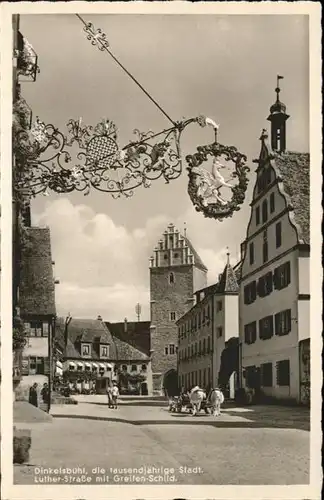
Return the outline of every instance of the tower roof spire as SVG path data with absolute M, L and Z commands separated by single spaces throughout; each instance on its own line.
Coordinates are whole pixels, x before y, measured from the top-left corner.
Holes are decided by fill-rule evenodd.
M 271 146 L 273 151 L 284 152 L 286 149 L 286 120 L 290 117 L 286 113 L 286 105 L 280 101 L 279 96 L 281 90 L 280 86 L 280 82 L 284 77 L 280 75 L 277 75 L 277 86 L 275 90 L 276 94 L 276 101 L 270 108 L 270 114 L 267 119 L 271 122 Z

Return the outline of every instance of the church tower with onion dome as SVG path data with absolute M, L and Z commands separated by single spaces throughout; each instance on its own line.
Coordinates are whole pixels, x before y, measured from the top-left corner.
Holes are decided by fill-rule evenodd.
M 177 361 L 178 331 L 176 321 L 194 305 L 194 292 L 206 286 L 207 282 L 207 269 L 186 235 L 186 230 L 183 235 L 170 223 L 158 243 L 150 260 L 150 291 L 151 313 L 151 346 L 153 381 L 153 392 L 158 395 L 166 392 L 170 395 L 176 394 L 178 386 Z

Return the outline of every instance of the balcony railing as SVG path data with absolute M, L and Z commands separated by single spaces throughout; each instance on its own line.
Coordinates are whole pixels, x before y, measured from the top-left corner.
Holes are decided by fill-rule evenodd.
M 32 46 L 24 36 L 19 32 L 18 35 L 18 48 L 16 52 L 17 62 L 17 73 L 19 77 L 25 77 L 20 79 L 20 81 L 36 81 L 36 77 L 40 70 L 38 64 L 38 57 L 35 51 Z

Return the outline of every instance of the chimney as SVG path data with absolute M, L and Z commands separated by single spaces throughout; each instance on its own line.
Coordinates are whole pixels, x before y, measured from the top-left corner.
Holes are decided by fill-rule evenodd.
M 102 319 L 101 315 L 98 315 L 97 319 L 98 321 L 102 321 Z
M 128 326 L 127 323 L 127 318 L 125 318 L 124 321 L 124 333 L 127 333 Z

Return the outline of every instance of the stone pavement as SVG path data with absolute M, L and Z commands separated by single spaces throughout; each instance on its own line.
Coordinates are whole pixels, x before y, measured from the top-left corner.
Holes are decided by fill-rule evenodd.
M 308 431 L 310 430 L 310 412 L 307 408 L 274 406 L 253 406 L 244 408 L 232 406 L 225 407 L 219 417 L 213 417 L 202 412 L 194 417 L 188 413 L 169 413 L 165 402 L 163 406 L 151 406 L 129 405 L 122 401 L 117 410 L 109 409 L 106 403 L 106 398 L 99 396 L 91 396 L 87 397 L 79 397 L 79 405 L 53 405 L 51 413 L 55 418 L 83 418 L 91 420 L 103 420 L 130 423 L 135 425 L 150 424 L 179 424 L 183 425 L 192 424 L 208 425 L 217 427 L 256 428 L 293 428 Z
M 19 484 L 43 484 L 54 477 L 59 480 L 56 484 L 76 484 L 80 479 L 80 473 L 63 470 L 81 467 L 83 471 L 82 477 L 92 484 L 186 484 L 252 485 L 269 484 L 307 484 L 309 480 L 309 457 L 310 433 L 299 429 L 301 422 L 307 423 L 307 413 L 299 409 L 290 409 L 274 407 L 226 408 L 220 417 L 204 416 L 193 416 L 186 414 L 170 414 L 165 407 L 130 405 L 122 405 L 116 410 L 108 409 L 106 404 L 98 398 L 96 402 L 85 402 L 74 405 L 52 406 L 53 423 L 33 425 L 30 464 L 14 466 L 14 483 Z M 155 467 L 159 471 L 152 475 L 146 470 L 142 472 L 141 467 Z M 40 468 L 63 468 L 52 474 Z M 105 470 L 98 473 L 95 468 Z

